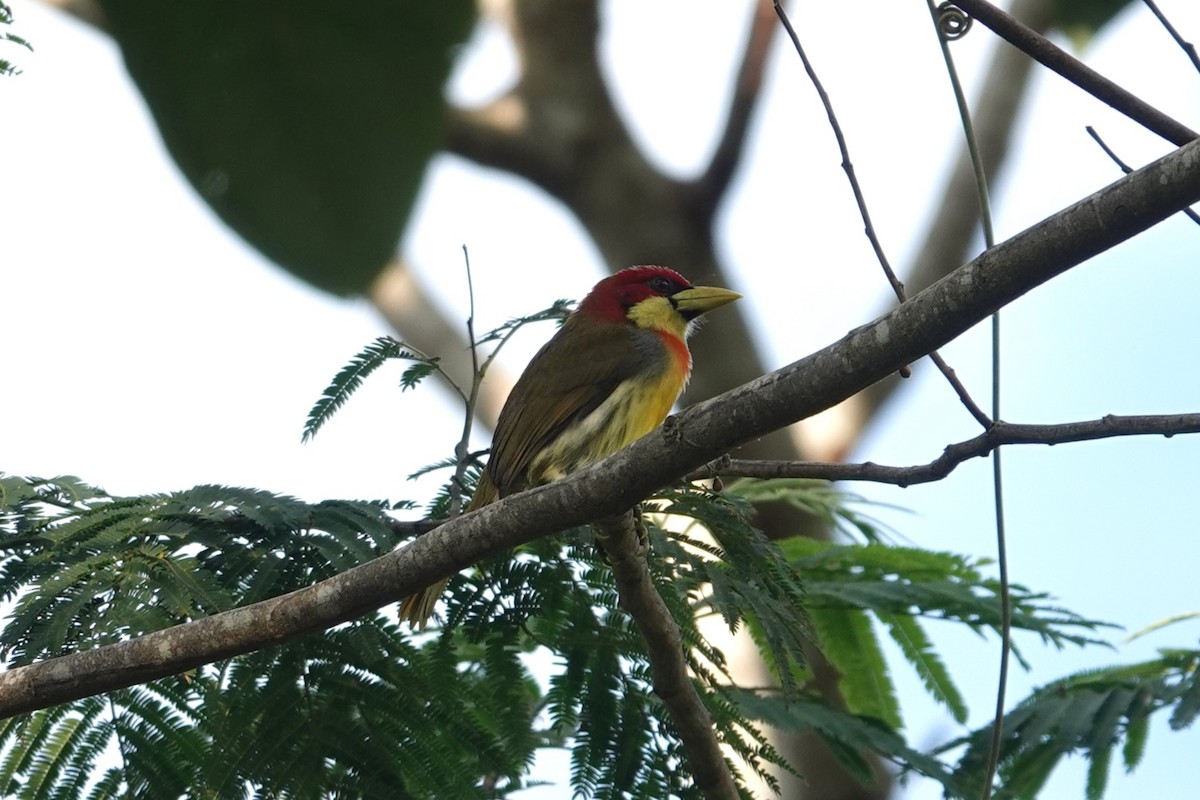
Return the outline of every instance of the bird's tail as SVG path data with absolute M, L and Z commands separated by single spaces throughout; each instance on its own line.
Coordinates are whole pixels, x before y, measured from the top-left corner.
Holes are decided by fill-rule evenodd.
M 399 616 L 402 621 L 407 621 L 413 630 L 423 630 L 429 618 L 432 614 L 434 607 L 450 580 L 445 578 L 405 598 L 400 607 Z
M 403 600 L 399 612 L 399 620 L 406 621 L 414 630 L 423 630 L 433 612 L 435 605 L 447 586 L 449 578 L 440 580 L 409 596 Z M 481 478 L 474 494 L 464 513 L 470 512 L 489 504 L 498 499 L 498 493 L 485 471 Z

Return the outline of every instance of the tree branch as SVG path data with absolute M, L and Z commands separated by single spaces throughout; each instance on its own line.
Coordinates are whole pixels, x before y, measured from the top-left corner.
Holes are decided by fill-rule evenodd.
M 997 422 L 987 431 L 973 438 L 947 446 L 941 456 L 926 464 L 902 467 L 880 465 L 871 462 L 855 463 L 796 461 L 769 461 L 725 458 L 718 459 L 687 475 L 685 480 L 698 480 L 716 476 L 761 478 L 808 478 L 835 481 L 864 481 L 893 484 L 902 487 L 941 480 L 966 460 L 987 455 L 1002 445 L 1037 444 L 1050 445 L 1134 435 L 1159 435 L 1170 437 L 1177 434 L 1200 433 L 1200 414 L 1131 416 L 1109 415 L 1097 420 L 1045 425 Z
M 704 174 L 686 187 L 690 203 L 701 216 L 711 219 L 726 192 L 743 156 L 745 142 L 754 110 L 761 93 L 766 62 L 776 25 L 771 5 L 763 0 L 755 0 L 749 35 L 736 78 L 723 132 Z
M 651 666 L 653 688 L 666 707 L 687 753 L 695 785 L 710 800 L 739 800 L 738 792 L 712 726 L 711 718 L 693 684 L 684 659 L 682 638 L 678 627 L 652 581 L 647 564 L 646 533 L 639 508 L 597 523 L 594 527 L 612 569 L 619 595 L 620 604 L 630 615 L 644 639 Z
M 1171 37 L 1180 47 L 1196 69 L 1200 72 L 1200 57 L 1195 46 L 1183 38 L 1177 30 L 1161 11 L 1153 0 L 1144 0 L 1145 4 L 1163 26 Z
M 656 490 L 739 445 L 821 411 L 963 333 L 994 310 L 1087 259 L 1139 233 L 1200 198 L 1200 142 L 1191 143 L 1000 244 L 885 315 L 811 355 L 690 408 L 619 453 L 558 482 L 515 495 L 451 521 L 401 549 L 301 590 L 117 644 L 24 666 L 0 674 L 0 716 L 10 716 L 182 672 L 205 663 L 285 642 L 361 616 L 483 559 L 548 534 L 625 511 Z
M 995 33 L 1037 61 L 1103 102 L 1179 147 L 1197 138 L 1197 133 L 1147 103 L 1081 62 L 1033 30 L 985 0 L 954 0 L 955 4 Z
M 1097 132 L 1093 126 L 1087 125 L 1084 129 L 1089 135 L 1109 158 L 1119 167 L 1124 174 L 1128 174 L 1132 172 L 1133 168 L 1124 162 L 1107 144 Z M 1182 209 L 1182 213 L 1194 222 L 1200 225 L 1200 215 L 1191 209 Z

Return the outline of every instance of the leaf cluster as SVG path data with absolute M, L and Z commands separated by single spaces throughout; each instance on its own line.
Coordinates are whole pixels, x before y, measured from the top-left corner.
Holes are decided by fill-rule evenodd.
M 432 643 L 418 644 L 387 615 L 375 614 L 323 634 L 208 666 L 186 674 L 0 722 L 0 793 L 7 797 L 245 797 L 248 791 L 271 797 L 501 797 L 519 787 L 538 740 L 533 721 L 537 690 L 516 650 L 499 639 L 473 654 Z M 209 485 L 165 495 L 117 499 L 70 478 L 46 480 L 2 476 L 0 485 L 0 594 L 16 603 L 0 636 L 0 650 L 10 665 L 104 644 L 299 588 L 392 550 L 402 536 L 383 502 L 328 501 L 314 504 L 259 491 Z M 106 751 L 120 756 L 117 766 L 102 767 Z
M 181 676 L 0 722 L 0 794 L 16 797 L 210 796 L 215 797 L 503 797 L 527 785 L 527 771 L 538 748 L 568 748 L 575 798 L 696 798 L 676 732 L 653 688 L 645 644 L 618 604 L 612 574 L 586 528 L 534 542 L 452 578 L 435 633 L 415 637 L 383 612 L 296 642 L 206 666 Z M 933 754 L 909 746 L 880 632 L 887 632 L 928 690 L 961 723 L 966 705 L 926 627 L 954 623 L 984 634 L 999 627 L 999 589 L 983 560 L 884 544 L 875 526 L 829 486 L 784 482 L 738 483 L 719 493 L 694 487 L 665 490 L 646 504 L 652 579 L 681 631 L 687 662 L 720 741 L 730 750 L 743 796 L 746 776 L 788 766 L 763 734 L 764 725 L 817 734 L 853 773 L 870 780 L 869 751 L 941 783 L 949 798 L 976 795 L 988 730 L 965 735 Z M 26 479 L 0 475 L 0 596 L 12 603 L 0 650 L 9 665 L 94 647 L 300 588 L 396 548 L 411 531 L 384 502 L 336 501 L 310 503 L 257 490 L 212 486 L 143 497 L 114 497 L 72 478 Z M 1061 757 L 1081 751 L 1091 759 L 1090 797 L 1101 796 L 1112 750 L 1121 739 L 1127 767 L 1138 763 L 1149 714 L 1171 707 L 1175 726 L 1191 725 L 1200 709 L 1199 652 L 1174 650 L 1156 662 L 1076 676 L 1035 693 L 1006 718 L 1001 797 L 1032 797 Z M 862 544 L 769 540 L 749 523 L 752 501 L 766 495 L 825 513 L 869 540 Z M 1014 627 L 1054 646 L 1094 644 L 1099 623 L 1057 607 L 1044 595 L 1016 585 L 1011 594 Z M 776 689 L 736 685 L 710 625 L 750 634 L 779 682 Z M 806 655 L 818 648 L 838 672 L 847 709 L 831 708 L 815 689 Z M 533 679 L 527 663 L 532 653 L 556 665 L 544 685 Z M 444 513 L 448 488 L 430 510 Z M 955 765 L 944 758 L 955 747 L 964 751 Z
M 32 51 L 32 45 L 25 39 L 15 34 L 9 32 L 0 33 L 0 42 L 8 42 Z M 20 75 L 21 70 L 6 59 L 0 58 L 0 77 Z M 0 2 L 0 26 L 6 26 L 12 24 L 13 19 L 10 7 L 5 2 Z
M 505 631 L 519 631 L 525 647 L 547 653 L 557 665 L 541 703 L 548 722 L 547 740 L 570 748 L 572 786 L 577 797 L 638 798 L 698 797 L 685 771 L 678 769 L 684 755 L 667 713 L 653 692 L 646 648 L 631 620 L 619 608 L 612 574 L 587 530 L 579 529 L 523 547 L 514 555 L 496 558 L 452 580 L 446 599 L 442 639 L 478 646 Z M 771 642 L 776 663 L 781 672 L 792 676 L 803 670 L 803 648 L 808 644 L 799 577 L 786 563 L 775 545 L 746 523 L 742 508 L 712 495 L 673 490 L 659 497 L 647 526 L 652 551 L 651 576 L 680 627 L 689 665 L 722 740 L 751 771 L 769 780 L 766 765 L 784 763 L 760 730 L 733 704 L 725 656 L 702 633 L 698 608 L 712 609 L 735 628 L 750 618 Z M 712 537 L 666 529 L 663 519 L 694 519 L 701 510 Z

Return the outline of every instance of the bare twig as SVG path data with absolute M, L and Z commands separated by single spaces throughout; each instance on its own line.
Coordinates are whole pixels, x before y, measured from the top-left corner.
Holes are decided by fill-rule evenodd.
M 883 271 L 899 302 L 903 303 L 906 299 L 905 287 L 892 268 L 877 236 L 849 154 L 847 144 L 830 99 L 809 60 L 790 21 L 779 0 L 775 0 L 774 7 L 779 18 L 785 28 L 824 107 L 836 139 L 842 159 L 842 165 L 851 186 L 860 215 L 864 223 L 864 229 Z M 930 355 L 931 359 L 949 383 L 970 414 L 985 428 L 991 424 L 991 420 L 974 401 L 955 373 L 935 350 Z M 899 372 L 902 377 L 908 377 L 911 371 L 906 364 Z
M 1189 58 L 1196 69 L 1200 72 L 1200 57 L 1195 46 L 1191 42 L 1186 41 L 1160 10 L 1154 0 L 1144 0 L 1145 4 Z
M 470 462 L 469 455 L 470 438 L 482 379 L 479 368 L 478 349 L 474 328 L 475 312 L 474 290 L 468 248 L 464 243 L 463 252 L 469 302 L 469 309 L 466 325 L 467 336 L 471 357 L 472 374 L 471 389 L 464 405 L 464 420 L 462 433 L 455 447 L 455 470 L 450 482 L 449 514 L 452 518 L 458 516 L 461 510 L 465 475 Z
M 841 165 L 846 174 L 864 226 L 864 230 L 883 271 L 897 298 L 902 303 L 906 298 L 904 286 L 892 268 L 875 231 L 848 149 L 844 134 L 838 121 L 828 94 L 816 73 L 780 0 L 774 0 L 775 11 L 784 27 L 823 106 L 836 139 L 842 160 Z
M 482 560 L 547 534 L 616 514 L 730 449 L 826 409 L 969 329 L 995 310 L 1092 256 L 1134 236 L 1200 198 L 1200 145 L 1200 141 L 1182 148 L 1005 241 L 890 312 L 807 357 L 683 411 L 655 435 L 645 436 L 629 447 L 558 482 L 524 492 L 455 519 L 400 549 L 304 589 L 123 642 L 0 672 L 0 718 L 179 673 L 197 666 L 298 638 L 361 616 Z
M 1089 125 L 1084 128 L 1085 130 L 1111 160 L 1127 175 L 1134 170 L 1114 152 L 1100 136 L 1093 126 Z M 1194 222 L 1200 225 L 1200 216 L 1190 208 L 1185 208 L 1180 211 Z
M 646 533 L 640 509 L 601 521 L 594 526 L 597 538 L 601 539 L 616 582 L 620 605 L 630 614 L 645 642 L 651 667 L 653 688 L 666 707 L 687 754 L 696 786 L 708 800 L 738 800 L 738 792 L 714 731 L 710 717 L 688 673 L 680 631 L 652 581 L 646 561 Z
M 1086 65 L 1019 21 L 985 0 L 955 0 L 955 4 L 1017 48 L 1077 86 L 1175 145 L 1180 146 L 1197 138 L 1197 133 L 1155 108 Z
M 937 350 L 929 352 L 930 359 L 947 380 L 961 402 L 975 420 L 986 429 L 993 423 L 993 419 L 975 402 L 964 385 L 958 377 L 956 372 L 944 359 Z
M 806 478 L 836 481 L 862 481 L 891 484 L 902 487 L 938 481 L 946 477 L 959 465 L 971 459 L 984 456 L 1001 446 L 1023 444 L 1051 445 L 1124 436 L 1157 435 L 1168 437 L 1178 434 L 1200 433 L 1200 414 L 1177 414 L 1173 415 L 1110 416 L 1095 420 L 1058 424 L 1021 424 L 998 421 L 987 431 L 973 438 L 947 446 L 941 456 L 929 463 L 906 467 L 888 466 L 867 462 L 862 463 L 746 460 L 721 457 L 688 474 L 685 480 L 699 480 L 716 476 L 760 478 Z

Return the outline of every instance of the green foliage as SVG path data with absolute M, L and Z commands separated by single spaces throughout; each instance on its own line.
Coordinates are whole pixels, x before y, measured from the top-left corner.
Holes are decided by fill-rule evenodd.
M 1129 6 L 1133 4 L 1132 0 L 1053 0 L 1055 22 L 1071 39 L 1076 48 L 1082 48 L 1087 45 L 1095 34 Z
M 0 42 L 6 42 L 23 47 L 27 50 L 32 51 L 32 46 L 27 40 L 15 34 L 6 32 L 0 35 Z M 21 70 L 7 60 L 0 58 L 0 77 L 11 76 L 20 74 Z M 0 26 L 6 26 L 11 24 L 13 20 L 11 10 L 6 3 L 0 1 Z
M 800 478 L 779 478 L 766 480 L 738 480 L 727 486 L 727 493 L 755 505 L 766 502 L 780 502 L 789 504 L 852 539 L 860 537 L 869 542 L 886 541 L 888 532 L 882 524 L 857 510 L 856 506 L 866 505 L 865 500 L 826 481 Z
M 540 740 L 534 717 L 539 693 L 515 647 L 516 628 L 490 638 L 478 651 L 464 652 L 437 642 L 417 643 L 384 614 L 374 614 L 329 632 L 100 698 L 91 698 L 0 722 L 0 793 L 9 798 L 80 797 L 93 780 L 92 797 L 244 797 L 248 789 L 273 797 L 475 797 L 501 797 L 523 785 L 521 776 Z M 305 586 L 394 549 L 402 535 L 382 502 L 330 501 L 312 504 L 260 491 L 212 486 L 148 497 L 114 498 L 70 478 L 47 480 L 0 476 L 0 594 L 17 602 L 0 637 L 0 649 L 10 666 L 115 641 Z M 115 745 L 122 765 L 97 774 L 103 752 Z
M 1170 725 L 1177 730 L 1193 725 L 1200 710 L 1200 650 L 1163 650 L 1159 658 L 1136 664 L 1077 673 L 1038 689 L 1005 716 L 999 775 L 993 794 L 999 800 L 1022 800 L 1036 797 L 1057 764 L 1065 757 L 1081 752 L 1089 761 L 1086 794 L 1088 800 L 1097 800 L 1104 795 L 1113 752 L 1123 738 L 1122 758 L 1126 771 L 1135 768 L 1144 754 L 1150 714 L 1170 708 Z M 991 742 L 991 726 L 949 743 L 944 749 L 967 746 L 957 765 L 963 776 L 978 776 Z M 978 785 L 967 787 L 977 795 Z
M 558 666 L 542 702 L 550 722 L 549 739 L 571 747 L 572 784 L 577 797 L 638 798 L 697 797 L 686 772 L 677 768 L 684 755 L 664 708 L 653 692 L 644 644 L 628 616 L 618 610 L 612 575 L 582 531 L 570 531 L 560 540 L 543 540 L 527 546 L 512 557 L 500 557 L 450 581 L 441 640 L 477 646 L 505 630 L 520 631 L 526 646 L 546 652 Z M 711 604 L 740 621 L 753 606 L 762 617 L 764 627 L 777 638 L 789 673 L 800 663 L 803 638 L 792 633 L 803 626 L 801 605 L 780 600 L 799 596 L 799 581 L 772 545 L 727 504 L 713 518 L 716 538 L 738 540 L 735 548 L 697 541 L 687 534 L 669 533 L 649 520 L 647 527 L 655 557 L 651 562 L 652 579 L 681 627 L 687 658 L 722 739 L 753 771 L 763 775 L 766 764 L 782 762 L 760 731 L 750 725 L 726 697 L 729 680 L 723 654 L 706 641 L 697 626 L 696 607 Z M 715 599 L 707 593 L 708 578 L 715 573 L 748 571 L 755 553 L 770 556 L 771 561 L 758 563 L 765 575 L 783 578 L 780 582 L 760 580 L 739 596 Z M 676 514 L 696 508 L 698 496 L 680 491 L 664 498 L 664 508 Z
M 422 380 L 435 372 L 441 372 L 438 358 L 424 355 L 419 350 L 393 338 L 385 336 L 378 338 L 353 357 L 337 374 L 310 411 L 302 433 L 302 441 L 307 442 L 319 431 L 362 385 L 363 381 L 385 363 L 393 359 L 411 362 L 402 375 L 401 380 L 402 389 L 415 388 Z
M 539 747 L 569 747 L 574 796 L 585 798 L 695 798 L 671 721 L 653 691 L 645 647 L 630 620 L 617 607 L 613 578 L 583 530 L 534 543 L 452 578 L 437 635 L 414 638 L 381 612 L 329 632 L 100 698 L 90 698 L 0 723 L 0 792 L 16 797 L 243 796 L 247 790 L 274 797 L 501 797 L 525 785 L 525 772 Z M 975 738 L 956 769 L 909 746 L 898 732 L 902 717 L 874 628 L 886 628 L 933 695 L 959 718 L 966 707 L 922 625 L 931 618 L 955 621 L 982 631 L 998 625 L 996 585 L 980 573 L 982 562 L 909 548 L 768 540 L 748 523 L 750 498 L 766 492 L 809 507 L 835 507 L 827 487 L 744 486 L 721 494 L 687 488 L 663 492 L 647 511 L 652 578 L 681 629 L 688 663 L 719 736 L 745 770 L 760 775 L 783 760 L 762 734 L 762 723 L 818 733 L 848 768 L 867 778 L 867 751 L 941 782 L 949 796 L 962 796 L 978 769 Z M 334 501 L 311 504 L 262 491 L 212 486 L 147 497 L 114 498 L 73 478 L 42 480 L 0 476 L 0 595 L 15 602 L 0 647 L 10 666 L 119 640 L 305 586 L 397 547 L 408 529 L 391 518 L 387 503 Z M 1067 752 L 1089 722 L 1109 732 L 1123 724 L 1127 764 L 1140 759 L 1146 714 L 1171 702 L 1178 726 L 1190 724 L 1200 707 L 1193 656 L 1173 655 L 1178 679 L 1133 712 L 1136 686 L 1103 715 L 1047 706 L 1047 720 L 1077 720 L 1056 737 L 1053 753 Z M 782 686 L 772 693 L 734 685 L 723 656 L 698 627 L 706 617 L 752 634 Z M 1087 644 L 1096 624 L 1049 605 L 1044 596 L 1014 587 L 1014 624 L 1054 644 Z M 1029 720 L 1014 718 L 1005 775 L 1037 777 L 1053 765 Z M 849 712 L 829 708 L 812 690 L 804 650 L 819 645 L 842 674 Z M 537 651 L 558 665 L 544 690 L 529 675 L 525 656 Z M 1093 748 L 1093 795 L 1101 792 L 1110 746 Z M 122 763 L 99 772 L 103 752 L 116 747 Z
M 864 756 L 869 750 L 877 753 L 903 769 L 922 774 L 939 782 L 948 797 L 964 797 L 962 782 L 949 766 L 936 758 L 910 747 L 897 732 L 876 719 L 854 715 L 832 708 L 813 695 L 788 700 L 775 692 L 746 690 L 731 691 L 732 698 L 747 716 L 782 730 L 817 734 L 823 739 L 839 762 L 852 774 L 864 781 L 871 780 L 871 766 Z
M 902 725 L 891 679 L 867 612 L 884 625 L 933 698 L 947 707 L 956 720 L 966 720 L 966 704 L 920 623 L 921 618 L 959 622 L 977 631 L 1000 628 L 999 583 L 979 572 L 987 561 L 970 561 L 958 555 L 878 544 L 842 545 L 794 537 L 781 544 L 786 555 L 806 578 L 809 612 L 819 628 L 823 651 L 841 675 L 841 688 L 851 711 L 880 719 L 898 729 Z M 1010 587 L 1013 630 L 1036 632 L 1044 642 L 1057 646 L 1103 644 L 1088 633 L 1105 625 L 1046 603 L 1047 596 L 1016 585 Z M 1021 660 L 1020 642 L 1014 642 L 1013 653 Z
M 148 796 L 502 798 L 523 787 L 535 752 L 548 747 L 569 749 L 573 797 L 619 799 L 697 798 L 673 723 L 654 691 L 646 648 L 631 620 L 619 609 L 611 572 L 582 528 L 535 542 L 452 577 L 432 633 L 413 636 L 386 609 L 324 633 L 155 682 L 0 722 L 0 794 L 21 798 Z M 878 632 L 884 629 L 932 696 L 962 723 L 967 707 L 926 627 L 932 621 L 964 625 L 982 634 L 1000 627 L 999 588 L 983 560 L 885 544 L 881 526 L 852 507 L 859 501 L 822 482 L 739 481 L 720 493 L 689 487 L 664 490 L 646 505 L 651 577 L 680 629 L 687 663 L 720 740 L 734 756 L 742 795 L 746 773 L 767 779 L 771 765 L 789 769 L 763 733 L 763 724 L 817 734 L 851 773 L 870 780 L 869 752 L 939 782 L 948 798 L 976 795 L 988 731 L 980 730 L 945 746 L 964 750 L 958 763 L 913 748 L 904 740 L 902 712 Z M 300 588 L 395 549 L 415 527 L 394 520 L 389 511 L 412 503 L 329 501 L 312 504 L 258 490 L 206 485 L 163 495 L 115 498 L 74 478 L 25 479 L 0 475 L 0 595 L 13 606 L 0 638 L 0 654 L 10 666 L 110 643 Z M 1149 714 L 1169 707 L 1176 727 L 1190 726 L 1200 711 L 1197 651 L 1172 651 L 1159 662 L 1077 676 L 1033 695 L 1007 718 L 1001 797 L 1032 797 L 1061 756 L 1081 749 L 1090 759 L 1088 797 L 1101 797 L 1116 744 L 1128 769 L 1142 758 Z M 312 436 L 379 365 L 395 357 L 412 363 L 401 382 L 408 387 L 439 368 L 437 362 L 392 339 L 379 339 L 338 374 L 309 417 L 304 435 Z M 1095 644 L 1099 623 L 1054 606 L 1046 595 L 1014 585 L 1011 594 L 1013 628 L 1055 646 Z M 756 501 L 785 501 L 822 517 L 865 544 L 769 540 L 749 523 Z M 722 651 L 705 634 L 705 622 L 750 634 L 779 684 L 775 691 L 735 685 Z M 839 673 L 846 710 L 831 708 L 814 688 L 805 653 L 818 647 Z M 456 475 L 427 505 L 431 519 L 449 514 L 452 481 L 474 485 L 480 468 L 451 457 L 422 471 L 455 468 Z M 565 314 L 563 303 L 484 334 L 495 346 L 486 364 L 522 324 Z M 556 664 L 544 687 L 533 679 L 526 663 L 531 655 Z

